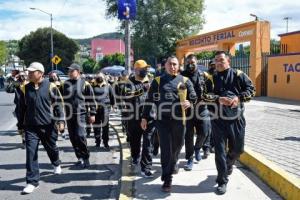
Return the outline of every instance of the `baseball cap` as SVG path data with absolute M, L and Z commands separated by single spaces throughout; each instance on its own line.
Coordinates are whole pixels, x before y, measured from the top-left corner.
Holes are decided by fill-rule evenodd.
M 41 63 L 37 62 L 32 62 L 34 63 L 31 63 L 27 69 L 27 71 L 31 72 L 36 71 L 40 71 L 44 73 L 44 67 Z
M 79 65 L 75 63 L 71 64 L 68 68 L 70 70 L 76 70 L 81 71 L 81 69 L 80 65 Z
M 145 60 L 137 60 L 134 65 L 134 68 L 138 69 L 142 69 L 151 66 L 147 64 Z

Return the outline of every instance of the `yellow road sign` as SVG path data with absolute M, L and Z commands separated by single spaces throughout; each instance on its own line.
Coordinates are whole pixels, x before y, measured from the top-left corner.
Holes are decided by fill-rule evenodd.
M 58 56 L 56 54 L 51 60 L 55 65 L 56 63 L 56 65 L 60 63 L 62 59 Z

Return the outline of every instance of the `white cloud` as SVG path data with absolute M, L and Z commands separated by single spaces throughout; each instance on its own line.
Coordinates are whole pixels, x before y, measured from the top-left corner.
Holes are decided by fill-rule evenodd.
M 256 15 L 265 20 L 270 21 L 271 25 L 271 38 L 277 38 L 277 35 L 281 33 L 285 33 L 286 30 L 285 21 L 282 19 L 287 16 L 292 17 L 292 19 L 289 23 L 289 31 L 296 31 L 300 29 L 300 19 L 299 15 L 300 5 L 300 1 L 295 1 L 287 0 L 289 1 L 266 0 L 242 0 L 244 1 L 236 0 L 205 0 L 206 9 L 204 12 L 206 22 L 201 33 L 209 32 L 223 28 L 236 25 L 254 20 L 254 18 L 250 16 L 250 13 L 256 14 Z
M 17 14 L 12 16 L 12 18 L 8 18 L 0 19 L 0 39 L 21 39 L 24 35 L 36 30 L 37 28 L 50 26 L 50 17 L 36 10 L 31 10 L 28 8 L 33 7 L 37 8 L 53 14 L 53 26 L 54 28 L 72 38 L 85 38 L 97 35 L 103 33 L 116 31 L 118 28 L 118 19 L 105 19 L 105 5 L 103 0 L 92 0 L 86 1 L 66 0 L 64 1 L 60 0 L 40 1 L 36 0 L 30 1 L 13 0 L 8 2 L 0 3 L 0 11 L 11 11 L 17 12 Z
M 0 40 L 14 39 L 18 39 L 40 27 L 50 26 L 50 21 L 48 16 L 38 11 L 30 10 L 29 7 L 35 7 L 53 13 L 53 27 L 68 36 L 74 38 L 85 38 L 108 32 L 112 32 L 118 30 L 118 19 L 105 19 L 105 0 L 10 0 L 8 1 L 0 0 Z M 289 24 L 289 31 L 294 31 L 299 30 L 300 24 L 300 18 L 299 14 L 300 6 L 300 1 L 293 1 L 289 0 L 282 2 L 275 0 L 226 0 L 205 0 L 206 9 L 204 13 L 207 22 L 201 31 L 201 33 L 212 31 L 250 21 L 254 19 L 248 14 L 252 13 L 271 22 L 271 35 L 274 39 L 279 34 L 285 32 L 285 22 L 282 17 L 293 17 Z M 1 12 L 6 12 L 10 11 L 17 12 L 9 18 L 7 17 L 2 17 Z

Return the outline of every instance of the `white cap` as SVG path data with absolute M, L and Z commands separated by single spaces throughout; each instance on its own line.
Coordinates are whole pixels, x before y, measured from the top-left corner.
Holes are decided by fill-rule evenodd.
M 37 62 L 32 62 L 34 63 L 31 63 L 27 69 L 29 71 L 40 71 L 44 73 L 44 67 L 41 63 Z

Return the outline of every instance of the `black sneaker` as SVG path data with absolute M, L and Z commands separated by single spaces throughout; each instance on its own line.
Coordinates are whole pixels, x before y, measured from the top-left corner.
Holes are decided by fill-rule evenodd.
M 21 148 L 24 149 L 25 149 L 26 145 L 25 147 L 25 140 L 23 138 Z
M 81 166 L 85 163 L 84 162 L 82 158 L 79 158 L 77 162 L 76 161 L 75 165 L 80 166 Z
M 141 171 L 141 175 L 146 178 L 153 178 L 154 177 L 152 172 L 147 170 L 148 171 Z
M 138 165 L 138 159 L 136 158 L 132 158 L 132 162 L 131 163 L 133 166 Z
M 173 174 L 178 174 L 179 172 L 179 165 L 177 163 L 174 167 L 172 175 Z
M 95 142 L 96 146 L 95 144 L 96 147 L 100 147 L 101 140 L 100 139 L 96 139 Z
M 227 166 L 227 174 L 230 175 L 232 174 L 233 170 L 233 166 L 231 165 L 229 166 Z
M 209 149 L 205 149 L 207 150 L 204 150 L 203 159 L 207 159 L 210 153 Z
M 85 168 L 89 168 L 90 166 L 90 164 L 89 159 L 85 159 L 84 158 L 82 167 Z
M 158 155 L 159 149 L 160 148 L 156 147 L 153 149 L 153 155 L 156 156 Z
M 109 147 L 108 143 L 104 143 L 104 146 L 106 150 L 110 150 L 110 145 Z
M 224 182 L 224 184 L 218 184 L 218 186 L 216 190 L 216 192 L 218 195 L 222 195 L 226 193 L 226 190 L 227 186 Z
M 164 181 L 164 182 L 161 188 L 161 189 L 163 192 L 170 193 L 171 191 L 172 181 L 171 180 L 168 180 Z
M 197 162 L 201 161 L 202 158 L 200 153 L 200 149 L 196 149 L 198 150 L 195 150 L 195 159 Z

